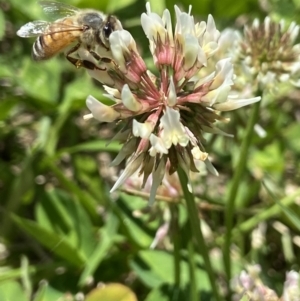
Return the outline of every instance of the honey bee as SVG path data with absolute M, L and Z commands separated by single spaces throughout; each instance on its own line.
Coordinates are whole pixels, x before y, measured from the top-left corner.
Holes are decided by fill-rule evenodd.
M 42 21 L 36 21 L 30 22 L 21 27 L 16 33 L 21 37 L 37 37 L 32 49 L 32 56 L 35 61 L 45 60 L 49 59 L 69 47 L 76 42 L 75 46 L 71 47 L 65 54 L 66 58 L 77 67 L 83 66 L 90 69 L 97 68 L 94 64 L 84 60 L 70 56 L 74 53 L 82 46 L 86 49 L 98 60 L 105 59 L 109 60 L 109 58 L 102 58 L 94 51 L 97 49 L 109 51 L 109 36 L 113 31 L 122 29 L 121 23 L 114 15 L 105 15 L 104 13 L 90 9 L 80 9 L 63 3 L 52 1 L 43 1 L 39 2 L 46 14 L 59 14 L 63 17 L 52 22 Z

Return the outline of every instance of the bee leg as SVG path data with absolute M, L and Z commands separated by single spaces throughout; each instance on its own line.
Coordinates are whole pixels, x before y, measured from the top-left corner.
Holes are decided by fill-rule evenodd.
M 103 71 L 108 70 L 105 67 L 103 68 L 98 67 L 93 63 L 87 60 L 83 60 L 81 61 L 80 62 L 81 66 L 87 69 L 94 70 L 99 70 Z
M 83 64 L 82 65 L 82 60 L 77 59 L 70 56 L 66 56 L 66 57 L 70 63 L 71 62 L 76 68 L 80 68 Z
M 70 55 L 78 50 L 81 45 L 81 43 L 79 43 L 73 47 L 66 53 L 66 57 L 68 60 L 70 62 L 77 68 L 81 67 L 83 65 L 82 63 L 83 61 L 79 59 L 75 58 L 71 56 Z
M 92 51 L 90 51 L 91 55 L 97 60 L 101 62 L 107 63 L 111 63 L 112 61 L 112 59 L 104 57 L 100 57 L 96 52 Z

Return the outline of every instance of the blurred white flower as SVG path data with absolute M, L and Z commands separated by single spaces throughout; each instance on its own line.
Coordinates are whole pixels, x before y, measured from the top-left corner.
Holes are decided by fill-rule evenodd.
M 283 294 L 282 299 L 284 301 L 300 301 L 300 291 L 299 272 L 294 271 L 290 271 L 286 273 L 286 280 L 284 284 Z
M 230 38 L 232 47 L 230 49 L 237 76 L 237 86 L 239 90 L 244 89 L 244 82 L 251 82 L 252 91 L 263 90 L 276 90 L 279 83 L 288 81 L 295 85 L 300 86 L 299 76 L 300 72 L 300 44 L 294 44 L 299 33 L 299 26 L 293 22 L 287 27 L 282 19 L 280 22 L 273 21 L 267 16 L 261 24 L 258 19 L 255 19 L 251 26 L 245 26 L 243 35 L 233 32 L 224 34 L 223 40 Z M 227 45 L 224 41 L 222 45 Z
M 247 271 L 243 270 L 239 275 L 232 280 L 231 285 L 232 289 L 234 293 L 233 300 L 241 300 L 244 296 L 248 296 L 249 300 L 258 301 L 300 301 L 300 292 L 299 277 L 299 273 L 295 271 L 291 271 L 286 273 L 286 279 L 284 283 L 284 287 L 282 296 L 280 299 L 274 291 L 264 284 L 260 278 L 261 267 L 258 265 L 253 265 L 246 268 Z

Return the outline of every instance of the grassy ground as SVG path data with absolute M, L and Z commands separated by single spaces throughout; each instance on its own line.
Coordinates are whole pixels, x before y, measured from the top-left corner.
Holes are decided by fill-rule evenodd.
M 21 39 L 14 34 L 26 22 L 45 18 L 35 0 L 22 1 L 10 0 L 0 3 L 0 101 L 0 301 L 26 301 L 83 300 L 92 301 L 137 300 L 154 301 L 177 300 L 276 300 L 290 287 L 299 289 L 300 231 L 300 163 L 300 93 L 296 87 L 286 84 L 277 86 L 277 90 L 256 92 L 262 99 L 261 103 L 222 115 L 232 120 L 219 128 L 235 137 L 225 137 L 221 135 L 206 135 L 206 148 L 219 176 L 205 172 L 193 175 L 194 195 L 185 190 L 178 199 L 169 195 L 170 189 L 160 190 L 155 204 L 150 210 L 147 206 L 147 191 L 141 191 L 135 178 L 119 192 L 110 194 L 109 190 L 123 166 L 113 168 L 108 166 L 121 147 L 117 142 L 107 143 L 115 133 L 110 124 L 100 124 L 94 120 L 84 121 L 82 116 L 88 112 L 85 105 L 86 96 L 91 95 L 105 102 L 102 87 L 88 76 L 83 68 L 77 69 L 66 61 L 62 55 L 42 63 L 32 62 L 30 55 L 34 39 Z M 276 20 L 283 18 L 288 22 L 299 21 L 299 3 L 295 1 L 267 1 L 264 6 L 253 0 L 241 1 L 209 1 L 183 1 L 177 4 L 186 9 L 192 3 L 195 19 L 206 20 L 209 12 L 213 15 L 220 31 L 228 27 L 242 28 L 242 24 L 251 22 L 256 17 L 272 16 Z M 116 14 L 135 38 L 146 61 L 151 63 L 147 41 L 140 26 L 140 14 L 145 11 L 145 3 L 141 1 L 82 1 L 68 0 L 68 4 L 93 8 Z M 173 189 L 180 194 L 180 183 L 187 181 L 183 175 L 169 179 Z M 153 0 L 152 10 L 161 12 L 165 5 Z M 167 0 L 166 4 L 172 13 L 175 1 Z M 262 291 L 270 293 L 263 299 L 254 296 Z M 254 124 L 265 132 L 259 136 L 253 128 Z M 245 291 L 245 281 L 250 285 Z

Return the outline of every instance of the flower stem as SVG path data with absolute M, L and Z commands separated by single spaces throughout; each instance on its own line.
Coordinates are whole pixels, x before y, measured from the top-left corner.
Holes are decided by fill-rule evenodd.
M 174 254 L 174 285 L 176 290 L 179 289 L 180 285 L 180 246 L 179 225 L 178 220 L 179 218 L 178 213 L 178 209 L 177 204 L 172 204 L 170 205 L 171 219 L 171 233 L 173 242 Z
M 216 301 L 221 301 L 219 294 L 216 283 L 216 279 L 212 268 L 209 256 L 208 249 L 205 243 L 203 235 L 201 230 L 199 217 L 198 214 L 198 209 L 197 209 L 193 194 L 189 192 L 187 184 L 187 177 L 183 170 L 179 167 L 178 173 L 183 192 L 186 203 L 191 227 L 192 237 L 195 240 L 198 251 L 201 254 L 204 261 L 205 270 L 207 271 L 211 286 L 213 295 Z
M 246 130 L 244 138 L 242 142 L 240 154 L 237 163 L 233 177 L 232 183 L 229 189 L 228 198 L 226 203 L 225 214 L 225 222 L 226 228 L 224 248 L 223 250 L 224 256 L 224 261 L 225 269 L 227 277 L 227 283 L 229 295 L 230 295 L 231 264 L 230 252 L 231 240 L 232 236 L 233 218 L 235 207 L 235 202 L 239 186 L 243 175 L 245 170 L 248 154 L 248 152 L 252 138 L 254 125 L 256 124 L 259 115 L 260 101 L 254 104 L 253 103 L 251 114 L 247 124 Z
M 198 297 L 198 293 L 196 279 L 196 268 L 194 254 L 194 247 L 192 241 L 192 239 L 188 244 L 188 256 L 189 264 L 190 280 L 190 284 L 189 282 L 190 288 L 190 296 L 189 300 L 192 301 L 200 301 L 200 299 Z

